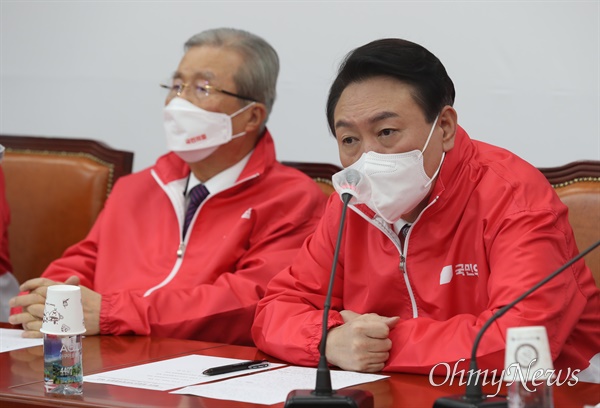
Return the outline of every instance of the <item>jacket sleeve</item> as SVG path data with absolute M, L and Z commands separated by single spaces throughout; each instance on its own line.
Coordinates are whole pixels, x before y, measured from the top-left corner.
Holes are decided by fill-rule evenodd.
M 205 283 L 194 283 L 193 268 L 202 268 L 202 265 L 184 258 L 176 262 L 186 263 L 187 273 L 174 275 L 173 280 L 186 279 L 190 281 L 190 285 L 167 284 L 149 293 L 148 288 L 137 290 L 120 290 L 117 281 L 102 292 L 102 302 L 100 316 L 100 333 L 118 335 L 131 334 L 164 336 L 195 339 L 208 339 L 226 343 L 251 344 L 250 329 L 258 301 L 264 294 L 268 281 L 289 264 L 308 235 L 313 232 L 325 206 L 325 195 L 315 186 L 312 190 L 299 192 L 291 198 L 289 203 L 282 203 L 279 195 L 273 198 L 273 203 L 286 208 L 286 217 L 273 217 L 273 213 L 260 215 L 269 218 L 268 223 L 259 218 L 255 222 L 249 241 L 240 242 L 240 246 L 232 249 L 240 252 L 231 256 L 238 260 L 234 270 L 213 271 L 213 279 L 207 279 Z M 63 269 L 78 269 L 80 274 L 86 275 L 94 269 L 93 252 L 94 232 L 103 229 L 101 219 L 88 238 L 65 255 L 68 259 L 55 263 L 54 267 L 63 266 Z M 65 267 L 66 262 L 73 264 L 70 268 Z
M 481 256 L 488 260 L 490 272 L 483 290 L 487 295 L 485 308 L 457 314 L 443 321 L 420 317 L 402 320 L 389 334 L 393 345 L 385 370 L 428 374 L 435 365 L 437 374 L 447 374 L 445 363 L 452 367 L 458 362 L 458 369 L 467 368 L 476 335 L 492 314 L 515 299 L 577 254 L 572 233 L 564 218 L 550 211 L 542 211 L 535 214 L 521 212 L 505 219 L 497 228 L 485 237 L 487 252 Z M 295 364 L 316 365 L 318 360 L 318 345 L 321 335 L 322 312 L 334 247 L 334 217 L 328 217 L 328 210 L 315 233 L 305 244 L 293 264 L 270 282 L 265 298 L 258 305 L 253 334 L 257 346 L 268 353 Z M 553 359 L 557 357 L 573 328 L 578 321 L 592 290 L 596 290 L 594 285 L 581 285 L 577 282 L 592 277 L 581 260 L 525 299 L 491 326 L 483 337 L 477 353 L 480 368 L 502 369 L 504 365 L 505 335 L 507 327 L 542 325 L 547 327 Z M 343 324 L 343 320 L 336 310 L 343 310 L 342 292 L 344 273 L 342 265 L 338 265 L 328 328 Z M 578 361 L 579 367 L 587 367 L 587 361 Z M 389 292 L 380 296 L 393 296 Z
M 319 356 L 318 348 L 322 335 L 323 308 L 328 286 L 336 236 L 330 232 L 336 230 L 339 221 L 331 207 L 336 207 L 328 205 L 327 210 L 313 235 L 307 239 L 291 266 L 280 273 L 270 282 L 265 296 L 258 305 L 252 332 L 254 341 L 257 347 L 271 355 L 296 364 L 312 366 L 317 364 Z M 344 323 L 339 311 L 342 307 L 343 266 L 338 263 L 332 296 L 331 309 L 328 317 L 328 329 Z M 335 193 L 329 200 L 339 200 L 339 196 Z
M 10 210 L 6 199 L 5 188 L 5 180 L 2 167 L 0 164 L 0 275 L 1 275 L 12 270 L 11 263 L 9 257 L 9 252 L 8 229 L 10 221 Z
M 314 229 L 313 221 L 300 225 L 290 223 L 282 226 L 274 233 L 261 239 L 252 245 L 244 255 L 236 272 L 224 271 L 213 282 L 192 286 L 186 289 L 178 288 L 170 289 L 169 285 L 146 296 L 141 291 L 115 292 L 103 296 L 101 314 L 101 332 L 113 334 L 129 334 L 133 333 L 146 335 L 151 333 L 155 335 L 186 338 L 206 338 L 205 333 L 209 332 L 212 340 L 226 343 L 251 344 L 250 331 L 257 303 L 264 294 L 268 282 L 278 272 L 287 266 L 308 234 Z
M 488 299 L 486 308 L 480 313 L 456 315 L 444 322 L 422 317 L 402 321 L 391 331 L 392 349 L 385 370 L 428 374 L 435 365 L 437 374 L 447 375 L 447 367 L 442 362 L 452 367 L 458 362 L 458 369 L 467 369 L 475 337 L 487 320 L 497 311 L 514 300 L 577 254 L 571 229 L 566 220 L 566 216 L 561 217 L 549 209 L 533 212 L 523 211 L 509 216 L 485 237 L 489 267 L 487 286 Z M 504 365 L 504 354 L 507 328 L 518 326 L 537 326 L 542 325 L 546 327 L 553 360 L 557 357 L 580 317 L 591 294 L 589 285 L 580 287 L 580 283 L 591 275 L 581 260 L 517 304 L 490 326 L 483 336 L 477 352 L 478 365 L 482 369 L 502 369 Z M 580 367 L 588 366 L 582 361 Z M 476 294 L 463 294 L 470 297 Z
M 103 211 L 101 211 L 95 223 L 85 239 L 67 249 L 62 256 L 62 257 L 52 262 L 42 274 L 41 277 L 50 279 L 61 283 L 71 276 L 75 276 L 79 277 L 81 286 L 93 289 L 94 276 L 96 265 L 98 241 L 98 236 L 102 225 Z

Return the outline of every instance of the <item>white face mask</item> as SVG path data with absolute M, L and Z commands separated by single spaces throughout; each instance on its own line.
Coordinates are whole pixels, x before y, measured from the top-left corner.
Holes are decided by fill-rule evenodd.
M 332 180 L 335 189 L 340 195 L 348 190 L 345 180 L 348 169 L 354 169 L 362 175 L 361 181 L 352 189 L 357 195 L 349 203 L 364 203 L 386 221 L 391 224 L 399 220 L 401 216 L 413 210 L 426 196 L 430 190 L 432 181 L 439 171 L 445 156 L 445 152 L 432 179 L 428 177 L 424 169 L 423 154 L 433 133 L 437 121 L 436 117 L 424 147 L 422 151 L 418 150 L 395 154 L 381 154 L 370 151 L 362 154 L 359 160 L 345 169 L 333 175 Z
M 201 161 L 210 155 L 220 146 L 229 142 L 234 138 L 245 135 L 245 131 L 232 136 L 232 118 L 252 106 L 254 102 L 242 108 L 231 115 L 207 111 L 180 97 L 174 97 L 164 109 L 164 125 L 168 149 L 174 152 L 186 162 L 191 163 Z

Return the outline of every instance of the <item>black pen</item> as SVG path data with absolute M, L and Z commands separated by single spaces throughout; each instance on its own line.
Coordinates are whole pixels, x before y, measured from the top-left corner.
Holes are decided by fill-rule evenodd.
M 204 375 L 216 375 L 229 373 L 243 370 L 263 368 L 269 366 L 269 362 L 266 360 L 254 360 L 252 361 L 248 361 L 227 365 L 209 368 L 201 373 Z

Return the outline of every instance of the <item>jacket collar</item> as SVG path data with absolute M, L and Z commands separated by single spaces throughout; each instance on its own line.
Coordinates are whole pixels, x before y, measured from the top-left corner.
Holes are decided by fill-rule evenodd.
M 446 153 L 445 158 L 432 190 L 429 202 L 430 202 L 438 196 L 442 196 L 447 186 L 452 185 L 460 172 L 463 165 L 474 153 L 474 146 L 466 131 L 461 127 L 457 125 L 454 146 L 451 150 Z
M 276 156 L 274 142 L 267 128 L 258 141 L 250 158 L 247 164 L 239 176 L 238 181 L 243 180 L 256 174 L 260 175 L 266 172 L 276 161 Z

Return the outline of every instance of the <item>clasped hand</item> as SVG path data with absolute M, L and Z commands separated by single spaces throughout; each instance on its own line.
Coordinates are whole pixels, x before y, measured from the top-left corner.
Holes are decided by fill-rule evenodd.
M 392 346 L 392 342 L 389 338 L 390 331 L 399 321 L 400 317 L 385 317 L 373 313 L 361 315 L 345 309 L 341 314 L 345 324 L 329 330 L 327 337 L 326 354 L 328 362 L 345 370 L 368 372 L 377 372 L 382 370 L 389 357 L 389 352 Z
M 46 294 L 49 286 L 61 284 L 67 284 L 79 286 L 80 279 L 76 276 L 71 276 L 63 283 L 44 278 L 37 278 L 26 281 L 20 287 L 20 291 L 29 293 L 12 298 L 9 302 L 10 308 L 22 308 L 21 312 L 10 316 L 9 323 L 16 325 L 22 324 L 24 332 L 22 337 L 29 338 L 38 338 L 43 336 L 40 330 L 44 313 Z M 99 321 L 101 301 L 102 296 L 98 293 L 91 290 L 83 286 L 80 286 L 81 290 L 84 319 L 86 330 L 85 334 L 90 335 L 99 334 Z

